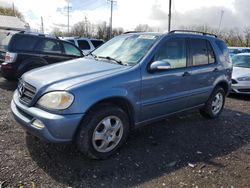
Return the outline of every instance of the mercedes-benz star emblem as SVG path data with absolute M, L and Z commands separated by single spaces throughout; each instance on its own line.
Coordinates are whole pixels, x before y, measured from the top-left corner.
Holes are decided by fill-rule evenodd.
M 22 97 L 24 93 L 25 89 L 25 83 L 20 83 L 18 89 L 20 97 Z

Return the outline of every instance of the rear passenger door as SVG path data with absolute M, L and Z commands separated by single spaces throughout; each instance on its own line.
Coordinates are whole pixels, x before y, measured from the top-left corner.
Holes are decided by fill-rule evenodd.
M 189 52 L 189 58 L 192 69 L 191 70 L 191 75 L 189 76 L 189 80 L 190 86 L 189 84 L 190 92 L 191 96 L 189 101 L 188 102 L 188 107 L 193 107 L 201 104 L 206 102 L 213 88 L 213 84 L 215 80 L 219 74 L 217 73 L 219 72 L 218 65 L 216 62 L 215 54 L 212 47 L 211 43 L 208 40 L 199 38 L 189 38 L 188 40 Z

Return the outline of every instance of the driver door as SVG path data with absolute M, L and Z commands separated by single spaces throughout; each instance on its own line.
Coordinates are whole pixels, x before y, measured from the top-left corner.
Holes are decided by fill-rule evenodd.
M 151 73 L 146 69 L 142 74 L 142 89 L 141 98 L 142 102 L 141 109 L 141 122 L 145 121 L 163 116 L 179 111 L 184 110 L 187 106 L 187 102 L 190 96 L 190 89 L 189 85 L 191 84 L 190 76 L 191 74 L 189 70 L 188 64 L 187 45 L 187 39 L 180 37 L 168 39 L 161 44 L 155 54 L 152 62 L 159 61 L 164 61 L 170 64 L 170 68 L 166 70 L 161 70 Z

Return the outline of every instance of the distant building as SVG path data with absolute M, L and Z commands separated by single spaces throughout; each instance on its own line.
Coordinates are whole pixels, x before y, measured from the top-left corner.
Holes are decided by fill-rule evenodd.
M 24 22 L 18 18 L 13 16 L 10 16 L 0 15 L 0 30 L 6 30 L 21 31 L 25 31 L 30 30 L 29 24 L 28 24 Z

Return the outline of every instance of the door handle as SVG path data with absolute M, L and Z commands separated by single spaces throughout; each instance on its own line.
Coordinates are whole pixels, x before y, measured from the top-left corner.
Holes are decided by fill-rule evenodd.
M 182 76 L 185 77 L 186 76 L 190 76 L 191 74 L 192 73 L 185 71 L 187 72 L 184 72 Z
M 212 71 L 214 72 L 218 72 L 219 70 L 220 69 L 216 68 Z

